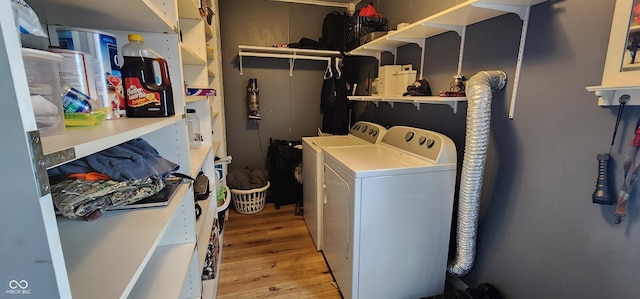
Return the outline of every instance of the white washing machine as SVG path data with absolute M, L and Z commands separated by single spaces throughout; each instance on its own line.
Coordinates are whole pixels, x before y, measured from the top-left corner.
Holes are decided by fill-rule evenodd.
M 323 252 L 326 259 L 344 298 L 419 298 L 442 294 L 444 290 L 456 176 L 456 151 L 454 143 L 447 136 L 427 130 L 399 126 L 390 128 L 384 136 L 382 142 L 376 145 L 325 148 L 324 153 L 326 193 L 323 216 Z
M 358 121 L 351 127 L 348 135 L 338 135 L 307 137 L 302 138 L 303 146 L 303 176 L 304 180 L 303 185 L 303 211 L 304 219 L 317 250 L 322 250 L 322 212 L 323 206 L 322 202 L 324 195 L 323 152 L 323 148 L 339 146 L 349 146 L 375 144 L 381 141 L 386 131 L 384 127 L 374 123 L 362 121 Z

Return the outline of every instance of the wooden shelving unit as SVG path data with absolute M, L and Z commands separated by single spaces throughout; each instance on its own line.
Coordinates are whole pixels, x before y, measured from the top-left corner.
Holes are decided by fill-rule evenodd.
M 11 199 L 2 201 L 3 211 L 0 216 L 3 225 L 20 227 L 20 231 L 6 230 L 0 234 L 4 241 L 0 248 L 3 280 L 24 279 L 28 281 L 30 294 L 37 297 L 63 298 L 215 298 L 215 293 L 203 293 L 201 276 L 203 261 L 201 241 L 208 240 L 217 216 L 215 199 L 201 202 L 207 215 L 196 222 L 192 184 L 185 181 L 175 192 L 167 206 L 163 207 L 108 211 L 95 221 L 72 220 L 55 215 L 46 170 L 137 138 L 142 138 L 157 149 L 161 156 L 179 165 L 179 171 L 194 177 L 202 170 L 215 181 L 214 157 L 216 153 L 226 154 L 225 134 L 204 134 L 205 139 L 201 148 L 189 150 L 185 113 L 187 107 L 199 110 L 201 132 L 212 132 L 214 123 L 224 131 L 224 102 L 220 95 L 212 97 L 187 98 L 184 94 L 184 81 L 196 86 L 212 86 L 210 64 L 219 63 L 220 59 L 208 59 L 205 43 L 213 41 L 219 49 L 219 32 L 215 24 L 210 25 L 199 15 L 199 1 L 124 0 L 102 1 L 33 0 L 28 3 L 40 17 L 40 21 L 49 26 L 64 26 L 88 28 L 111 33 L 116 37 L 120 48 L 126 43 L 128 33 L 141 33 L 146 44 L 165 58 L 169 65 L 176 116 L 160 118 L 127 118 L 108 120 L 95 127 L 68 128 L 60 135 L 39 137 L 32 109 L 29 103 L 28 85 L 20 52 L 20 43 L 15 24 L 10 2 L 0 2 L 0 26 L 5 29 L 0 50 L 0 61 L 7 67 L 0 75 L 5 96 L 0 106 L 4 119 L 14 124 L 5 131 L 11 142 L 4 149 L 2 165 L 15 170 L 11 172 L 12 180 L 2 174 L 4 183 L 0 184 L 3 193 L 12 193 Z M 219 77 L 215 88 L 221 93 L 222 81 Z M 217 17 L 217 0 L 208 2 L 213 6 Z M 56 35 L 51 34 L 52 45 L 57 45 Z M 207 282 L 208 289 L 217 284 L 215 280 Z M 124 12 L 113 7 L 127 7 Z

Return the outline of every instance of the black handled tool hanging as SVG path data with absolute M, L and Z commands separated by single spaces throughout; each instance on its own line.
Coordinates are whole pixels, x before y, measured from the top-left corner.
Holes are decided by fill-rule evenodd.
M 609 153 L 599 154 L 597 155 L 598 163 L 598 176 L 595 190 L 592 196 L 592 202 L 595 203 L 605 205 L 612 205 L 614 202 L 614 197 L 610 196 L 608 185 L 608 165 L 611 158 L 611 153 L 615 140 L 622 115 L 626 104 L 630 98 L 626 93 L 619 98 L 619 107 L 615 125 L 611 142 Z

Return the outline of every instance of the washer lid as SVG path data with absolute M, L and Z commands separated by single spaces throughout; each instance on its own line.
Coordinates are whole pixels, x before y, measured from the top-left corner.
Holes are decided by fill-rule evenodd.
M 320 148 L 336 146 L 344 146 L 365 145 L 372 144 L 362 139 L 349 135 L 335 135 L 333 136 L 328 136 L 306 137 L 302 138 L 304 143 L 308 143 Z
M 340 167 L 355 177 L 362 177 L 388 175 L 408 174 L 415 173 L 438 171 L 455 171 L 456 167 L 455 163 L 445 164 L 436 164 L 427 159 L 404 151 L 398 150 L 388 145 L 382 144 L 376 145 L 351 146 L 347 147 L 329 147 L 324 149 L 324 162 L 332 167 Z

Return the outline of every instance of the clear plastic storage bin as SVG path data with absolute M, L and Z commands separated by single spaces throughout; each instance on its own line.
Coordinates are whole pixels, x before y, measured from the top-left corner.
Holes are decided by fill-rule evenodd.
M 49 136 L 63 133 L 65 128 L 62 99 L 62 95 L 58 63 L 62 60 L 62 56 L 50 52 L 32 49 L 22 48 L 22 54 L 34 113 L 38 129 L 41 136 Z

